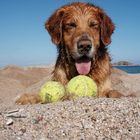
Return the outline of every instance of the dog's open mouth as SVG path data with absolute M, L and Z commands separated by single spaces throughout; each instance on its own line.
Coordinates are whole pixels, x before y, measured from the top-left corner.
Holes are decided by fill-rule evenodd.
M 75 61 L 75 65 L 78 73 L 82 75 L 86 75 L 90 72 L 91 64 L 91 59 L 87 57 L 81 57 L 81 58 Z

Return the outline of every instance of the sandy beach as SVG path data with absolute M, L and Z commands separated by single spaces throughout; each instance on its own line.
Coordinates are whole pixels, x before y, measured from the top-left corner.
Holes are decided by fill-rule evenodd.
M 125 96 L 132 95 L 136 97 L 123 97 L 119 99 L 97 98 L 87 97 L 76 99 L 78 100 L 46 104 L 26 105 L 16 105 L 14 101 L 19 96 L 24 93 L 38 93 L 41 85 L 51 78 L 51 73 L 53 69 L 53 66 L 43 67 L 25 67 L 23 68 L 15 66 L 8 66 L 0 69 L 0 140 L 27 140 L 31 139 L 36 140 L 58 140 L 63 139 L 67 140 L 75 139 L 73 140 L 108 139 L 112 139 L 117 140 L 121 139 L 126 140 L 139 140 L 140 138 L 140 74 L 129 74 L 125 72 L 121 71 L 117 69 L 112 70 L 112 76 L 111 74 L 112 84 L 112 88 L 122 92 Z

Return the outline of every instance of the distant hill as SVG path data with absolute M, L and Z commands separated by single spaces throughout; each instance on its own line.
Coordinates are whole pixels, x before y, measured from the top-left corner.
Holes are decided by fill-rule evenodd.
M 130 62 L 126 61 L 120 61 L 112 64 L 115 66 L 135 66 L 139 64 L 134 64 Z

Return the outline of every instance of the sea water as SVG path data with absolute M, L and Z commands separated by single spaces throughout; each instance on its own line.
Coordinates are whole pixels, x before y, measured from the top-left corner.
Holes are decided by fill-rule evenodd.
M 140 66 L 113 66 L 128 73 L 134 73 L 132 74 L 139 73 L 140 73 Z

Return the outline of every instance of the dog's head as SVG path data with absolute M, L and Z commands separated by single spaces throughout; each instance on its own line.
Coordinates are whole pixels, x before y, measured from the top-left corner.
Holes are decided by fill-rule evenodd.
M 52 41 L 58 46 L 62 46 L 63 43 L 63 45 L 69 54 L 75 62 L 75 65 L 77 70 L 79 74 L 88 74 L 90 70 L 91 64 L 92 60 L 93 61 L 98 49 L 103 43 L 104 47 L 110 44 L 111 40 L 111 35 L 115 29 L 114 25 L 111 20 L 104 12 L 102 9 L 91 4 L 81 3 L 72 3 L 72 4 L 64 6 L 57 10 L 56 11 L 48 20 L 45 25 L 45 26 L 52 38 Z

